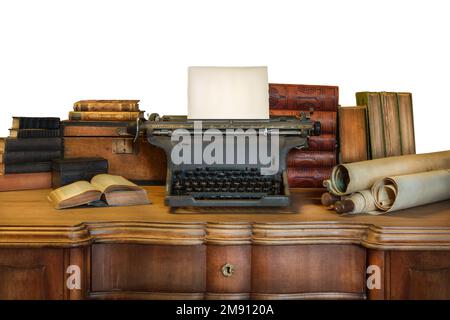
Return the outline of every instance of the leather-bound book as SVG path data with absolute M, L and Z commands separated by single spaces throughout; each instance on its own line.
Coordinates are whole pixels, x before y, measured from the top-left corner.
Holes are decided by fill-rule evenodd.
M 52 150 L 48 151 L 21 151 L 5 152 L 3 155 L 3 163 L 6 165 L 12 165 L 22 163 L 44 162 L 49 161 L 53 159 L 58 159 L 62 157 L 62 150 Z
M 269 83 L 270 109 L 304 110 L 307 111 L 311 109 L 315 111 L 337 111 L 339 91 L 337 86 L 286 84 L 279 84 Z
M 332 134 L 321 134 L 323 135 L 309 137 L 308 142 L 308 148 L 304 150 L 313 151 L 336 151 L 337 149 L 337 142 L 336 135 Z
M 358 106 L 367 106 L 368 130 L 369 134 L 370 152 L 370 158 L 373 159 L 382 158 L 386 156 L 385 149 L 384 137 L 383 120 L 383 115 L 382 111 L 380 94 L 377 92 L 356 92 L 356 102 Z
M 57 188 L 81 180 L 90 181 L 95 175 L 99 174 L 108 173 L 108 161 L 103 158 L 68 158 L 64 159 L 57 159 L 52 161 L 52 188 Z
M 46 161 L 44 162 L 33 162 L 21 163 L 5 164 L 3 163 L 0 167 L 0 173 L 6 174 L 21 173 L 27 173 L 46 172 L 50 172 L 52 167 L 52 165 L 51 161 Z
M 347 163 L 368 160 L 367 118 L 366 115 L 366 106 L 359 106 L 355 107 L 339 107 L 339 128 L 340 150 L 340 163 Z
M 400 122 L 398 106 L 397 101 L 397 94 L 393 92 L 380 92 L 382 114 L 383 118 L 383 127 L 384 137 L 386 156 L 389 157 L 394 156 L 398 156 L 402 154 L 402 150 L 400 134 Z
M 69 120 L 93 121 L 132 121 L 143 117 L 143 111 L 129 112 L 84 112 L 71 111 L 69 114 Z
M 407 92 L 398 92 L 397 95 L 399 115 L 400 127 L 400 132 L 402 148 L 402 155 L 412 154 L 416 154 L 415 147 L 414 124 L 413 115 L 412 98 L 412 94 Z
M 81 111 L 96 112 L 94 111 L 103 112 L 132 112 L 139 111 L 139 100 L 82 100 L 74 103 L 73 111 Z
M 44 189 L 51 188 L 51 172 L 40 172 L 38 173 L 24 173 L 14 174 L 0 175 L 0 191 L 10 191 L 23 190 L 40 189 Z
M 35 138 L 54 138 L 61 137 L 62 134 L 60 129 L 11 129 L 9 130 L 10 132 L 9 137 L 22 139 Z
M 311 115 L 311 121 L 319 121 L 321 124 L 321 134 L 336 134 L 337 116 L 337 111 L 314 111 Z M 300 117 L 302 110 L 287 110 L 273 109 L 269 111 L 271 116 L 293 116 Z
M 308 167 L 299 167 L 291 168 L 293 167 L 288 167 L 287 171 L 289 187 L 314 188 L 323 188 L 323 180 L 326 180 L 330 178 L 332 169 L 334 167 L 316 167 L 312 168 Z
M 23 151 L 39 151 L 37 152 L 46 151 L 55 151 L 62 150 L 62 138 L 42 138 L 26 139 L 22 139 L 9 137 L 7 138 L 0 138 L 0 149 L 3 149 L 5 153 Z
M 60 119 L 55 117 L 13 117 L 12 129 L 59 129 L 60 125 Z
M 336 165 L 336 153 L 333 151 L 306 151 L 299 149 L 292 149 L 289 153 L 287 157 L 287 167 L 330 167 Z

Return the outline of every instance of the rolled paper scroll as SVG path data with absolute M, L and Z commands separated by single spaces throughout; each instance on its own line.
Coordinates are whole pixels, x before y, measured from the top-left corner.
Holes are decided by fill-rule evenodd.
M 341 164 L 334 167 L 329 181 L 324 182 L 324 184 L 330 192 L 336 195 L 344 195 L 371 188 L 374 183 L 378 180 L 385 177 L 403 175 L 428 171 L 446 169 L 450 169 L 450 151 L 437 152 L 424 154 L 408 155 L 370 160 L 346 164 Z
M 336 212 L 343 214 L 358 214 L 362 213 L 379 214 L 385 212 L 378 211 L 372 194 L 371 190 L 365 190 L 356 192 L 340 201 L 336 202 L 334 205 Z
M 420 173 L 398 176 L 387 177 L 379 180 L 372 186 L 372 194 L 375 200 L 375 205 L 384 212 L 389 212 L 409 208 L 435 202 L 445 200 L 450 198 L 450 170 L 439 170 Z

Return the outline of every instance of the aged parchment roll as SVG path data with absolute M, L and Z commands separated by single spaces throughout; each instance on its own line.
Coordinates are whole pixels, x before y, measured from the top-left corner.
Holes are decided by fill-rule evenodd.
M 391 176 L 379 180 L 372 186 L 372 194 L 375 201 L 375 205 L 384 212 L 389 212 L 422 205 L 439 201 L 445 200 L 450 198 L 450 170 L 437 170 L 427 172 L 396 176 Z
M 346 164 L 342 164 L 335 166 L 332 172 L 330 181 L 325 182 L 326 186 L 330 192 L 336 195 L 344 195 L 363 190 L 370 189 L 375 182 L 380 179 L 385 177 L 392 176 L 403 175 L 434 170 L 450 169 L 450 151 L 437 152 L 424 154 L 408 155 L 370 160 Z
M 336 202 L 335 206 L 335 210 L 339 213 L 346 214 L 357 214 L 362 213 L 379 214 L 384 212 L 378 210 L 375 204 L 375 200 L 373 197 L 371 190 L 365 190 L 359 191 L 354 193 L 349 196 L 345 196 L 341 201 Z

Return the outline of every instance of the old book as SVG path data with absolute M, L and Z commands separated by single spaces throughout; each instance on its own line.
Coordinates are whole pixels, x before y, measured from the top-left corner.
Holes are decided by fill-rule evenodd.
M 400 126 L 400 133 L 402 149 L 402 153 L 403 155 L 416 153 L 415 148 L 414 123 L 413 117 L 412 94 L 407 92 L 398 92 L 397 95 L 398 106 Z
M 79 181 L 59 188 L 54 190 L 48 195 L 48 199 L 56 209 L 60 209 L 78 206 L 86 204 L 91 204 L 99 201 L 103 199 L 107 205 L 114 206 L 137 205 L 150 204 L 147 196 L 147 192 L 143 189 L 135 184 L 120 176 L 105 174 L 100 174 L 93 177 L 90 182 L 84 181 Z
M 304 150 L 313 151 L 336 151 L 337 149 L 337 142 L 336 135 L 332 134 L 321 134 L 323 135 L 309 137 L 308 142 L 308 148 Z
M 21 173 L 27 173 L 46 172 L 50 172 L 52 168 L 52 164 L 51 161 L 46 161 L 44 162 L 36 162 L 20 163 L 6 164 L 2 163 L 0 167 L 0 173 L 6 174 Z
M 359 106 L 355 107 L 339 107 L 339 128 L 340 150 L 340 163 L 347 163 L 368 160 L 367 118 L 366 115 L 366 106 Z
M 336 134 L 337 116 L 337 111 L 314 111 L 311 115 L 311 121 L 319 121 L 321 124 L 321 134 Z M 269 111 L 271 116 L 293 116 L 300 117 L 302 110 L 291 110 L 273 109 Z
M 22 139 L 24 138 L 28 139 L 29 138 L 54 138 L 61 137 L 61 130 L 59 129 L 9 129 L 10 135 L 9 133 L 9 137 Z
M 12 129 L 59 129 L 60 125 L 60 119 L 55 117 L 13 117 Z
M 124 112 L 129 111 L 127 112 L 139 111 L 139 100 L 80 100 L 82 101 L 75 102 L 73 108 L 74 111 L 91 111 L 89 112 L 98 111 L 103 112 L 108 111 L 113 112 L 111 111 L 118 112 Z
M 62 150 L 52 150 L 50 151 L 21 151 L 5 152 L 3 155 L 3 163 L 8 165 L 13 164 L 24 163 L 41 162 L 50 161 L 53 159 L 62 158 Z
M 41 172 L 39 173 L 26 173 L 12 174 L 0 175 L 0 191 L 12 191 L 23 190 L 40 189 L 44 189 L 51 188 L 51 172 Z
M 393 92 L 380 92 L 381 106 L 382 113 L 383 119 L 383 127 L 384 137 L 386 156 L 388 157 L 402 155 L 402 149 L 400 135 L 400 128 L 399 113 L 397 101 L 397 94 Z
M 336 165 L 336 153 L 333 151 L 306 151 L 298 149 L 293 149 L 288 153 L 287 160 L 287 167 L 330 167 Z
M 27 139 L 23 139 L 8 137 L 6 138 L 0 138 L 0 150 L 4 150 L 5 153 L 21 151 L 55 151 L 62 150 L 62 138 L 43 138 Z
M 89 181 L 98 174 L 108 173 L 108 162 L 105 158 L 76 158 L 56 159 L 52 161 L 52 188 L 57 188 L 77 181 L 84 180 Z
M 303 167 L 297 167 L 293 168 L 289 166 L 287 170 L 288 181 L 289 187 L 317 188 L 323 188 L 323 181 L 330 178 L 333 167 L 319 167 L 315 168 Z
M 71 111 L 69 114 L 69 120 L 97 121 L 132 121 L 143 117 L 143 111 L 135 112 L 84 112 Z
M 367 106 L 368 129 L 369 134 L 370 154 L 370 158 L 373 159 L 382 158 L 386 156 L 384 139 L 383 120 L 383 115 L 382 111 L 380 94 L 376 92 L 356 92 L 356 101 L 358 106 Z
M 311 109 L 315 111 L 337 111 L 339 94 L 339 91 L 337 86 L 285 84 L 279 84 L 269 83 L 270 109 L 290 109 L 307 111 Z

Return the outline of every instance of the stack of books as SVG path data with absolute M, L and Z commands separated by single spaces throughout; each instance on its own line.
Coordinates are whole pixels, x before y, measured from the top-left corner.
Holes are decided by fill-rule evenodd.
M 143 111 L 139 111 L 139 100 L 80 100 L 82 101 L 74 102 L 73 111 L 69 112 L 69 120 L 82 121 L 132 121 L 138 118 L 143 118 Z
M 313 111 L 311 119 L 315 121 L 320 121 L 321 125 L 321 135 L 317 136 L 311 136 L 308 141 L 309 146 L 308 149 L 294 149 L 289 152 L 287 159 L 287 170 L 289 187 L 297 187 L 316 188 L 323 187 L 323 180 L 329 179 L 333 168 L 337 162 L 338 139 L 337 141 L 337 115 L 339 104 L 339 91 L 337 86 L 311 85 L 283 84 L 269 84 L 270 110 L 270 114 L 276 116 L 300 116 L 301 112 L 306 112 Z
M 13 190 L 19 190 L 41 188 L 49 188 L 51 185 L 51 180 L 52 160 L 62 158 L 63 152 L 63 146 L 60 127 L 60 118 L 30 117 L 14 117 L 9 137 L 4 138 L 0 138 L 0 191 Z

